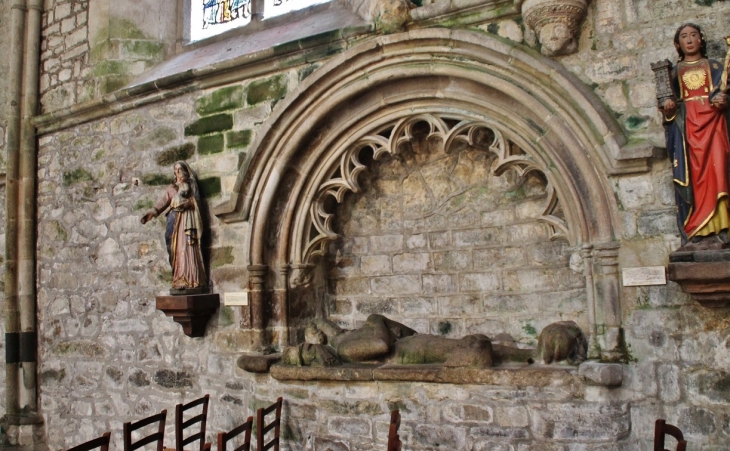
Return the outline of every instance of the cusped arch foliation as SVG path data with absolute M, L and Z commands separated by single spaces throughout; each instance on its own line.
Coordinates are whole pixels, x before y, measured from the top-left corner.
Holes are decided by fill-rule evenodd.
M 392 124 L 403 124 L 419 115 L 432 118 L 431 123 L 437 125 L 440 117 L 450 117 L 466 127 L 479 125 L 494 129 L 531 155 L 525 170 L 540 170 L 549 181 L 549 195 L 543 218 L 575 246 L 582 246 L 584 256 L 612 269 L 594 277 L 589 275 L 589 316 L 611 329 L 620 326 L 619 302 L 616 298 L 593 301 L 591 293 L 616 292 L 615 245 L 618 210 L 606 175 L 643 171 L 649 167 L 646 158 L 627 159 L 621 156 L 626 139 L 619 127 L 595 95 L 558 63 L 500 38 L 476 32 L 441 29 L 426 29 L 374 38 L 335 57 L 313 73 L 276 106 L 269 120 L 259 129 L 228 201 L 217 206 L 213 212 L 225 222 L 250 221 L 250 270 L 254 294 L 251 307 L 253 329 L 263 328 L 261 290 L 287 290 L 286 285 L 299 285 L 308 265 L 308 255 L 322 251 L 320 244 L 334 238 L 329 213 L 316 204 L 324 191 L 340 201 L 346 192 L 357 190 L 357 175 L 365 169 L 359 161 L 356 145 L 368 139 L 376 152 L 384 152 L 398 133 L 383 136 L 377 133 Z M 264 268 L 286 268 L 276 286 L 266 288 L 262 272 Z M 283 341 L 287 342 L 287 322 L 285 313 L 280 322 Z M 559 200 L 564 220 L 550 214 Z M 286 296 L 282 297 L 279 311 L 286 312 Z M 269 236 L 273 229 L 278 242 L 272 244 Z M 595 304 L 601 304 L 602 312 L 593 312 Z M 443 136 L 448 140 L 458 135 L 448 133 Z

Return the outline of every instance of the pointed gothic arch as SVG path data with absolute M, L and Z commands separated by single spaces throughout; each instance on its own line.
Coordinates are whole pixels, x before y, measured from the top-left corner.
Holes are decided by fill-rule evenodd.
M 240 173 L 229 201 L 216 207 L 215 214 L 225 222 L 250 221 L 250 249 L 251 323 L 257 345 L 264 345 L 264 329 L 277 330 L 278 344 L 288 344 L 288 297 L 290 290 L 305 285 L 312 255 L 324 253 L 324 244 L 336 236 L 329 224 L 332 215 L 320 207 L 325 195 L 341 202 L 346 192 L 358 190 L 357 174 L 366 169 L 357 158 L 361 148 L 370 147 L 376 155 L 398 152 L 398 142 L 408 139 L 408 123 L 426 122 L 447 148 L 454 140 L 470 140 L 470 131 L 481 127 L 518 144 L 529 158 L 509 156 L 496 140 L 489 149 L 505 164 L 521 164 L 524 171 L 540 171 L 548 181 L 549 195 L 542 219 L 574 246 L 583 246 L 592 333 L 603 349 L 614 349 L 620 325 L 617 267 L 617 207 L 606 175 L 647 170 L 646 158 L 625 158 L 622 148 L 627 141 L 616 123 L 598 100 L 586 87 L 557 63 L 493 36 L 467 31 L 428 29 L 376 38 L 344 52 L 313 73 L 275 109 L 269 121 L 261 128 Z M 564 217 L 560 220 L 550 213 L 559 202 Z

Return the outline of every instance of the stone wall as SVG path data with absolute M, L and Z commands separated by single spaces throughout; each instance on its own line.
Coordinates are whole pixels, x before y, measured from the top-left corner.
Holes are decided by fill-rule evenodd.
M 162 238 L 162 218 L 142 227 L 138 219 L 155 201 L 175 159 L 186 157 L 197 171 L 211 204 L 230 193 L 241 157 L 278 99 L 295 88 L 312 68 L 304 67 L 267 78 L 180 97 L 41 137 L 39 152 L 38 237 L 39 373 L 41 404 L 51 448 L 64 448 L 111 429 L 115 449 L 121 449 L 121 424 L 209 392 L 212 398 L 209 441 L 279 395 L 285 397 L 285 437 L 288 449 L 363 450 L 384 447 L 388 409 L 399 406 L 403 415 L 403 436 L 407 449 L 578 450 L 650 449 L 654 419 L 664 417 L 684 430 L 692 449 L 719 451 L 730 447 L 730 311 L 702 309 L 671 283 L 662 287 L 622 289 L 627 364 L 622 388 L 589 387 L 570 374 L 551 387 L 536 388 L 531 382 L 502 386 L 403 383 L 278 382 L 265 375 L 250 375 L 237 368 L 236 359 L 247 345 L 240 328 L 240 309 L 224 307 L 212 318 L 205 338 L 188 339 L 177 325 L 154 308 L 154 295 L 166 292 L 170 276 Z M 508 331 L 525 344 L 549 321 L 583 316 L 582 276 L 569 269 L 570 250 L 563 242 L 549 243 L 533 216 L 516 214 L 541 193 L 539 182 L 529 196 L 504 202 L 497 210 L 515 211 L 515 219 L 497 227 L 508 238 L 508 226 L 521 224 L 535 232 L 499 247 L 459 246 L 462 231 L 491 226 L 483 201 L 474 198 L 472 220 L 442 209 L 447 224 L 408 225 L 413 218 L 404 206 L 419 190 L 406 187 L 407 171 L 394 159 L 376 168 L 362 195 L 352 196 L 340 208 L 345 239 L 332 249 L 330 313 L 348 327 L 356 326 L 369 312 L 381 310 L 425 332 L 450 333 Z M 720 39 L 730 3 L 683 0 L 594 0 L 582 30 L 579 53 L 555 59 L 576 74 L 606 102 L 634 140 L 662 141 L 649 62 L 675 57 L 671 39 L 677 25 L 689 18 L 706 26 L 713 56 L 721 56 Z M 648 173 L 612 178 L 622 223 L 620 262 L 622 267 L 663 265 L 679 241 L 675 228 L 669 164 L 659 151 Z M 45 112 L 89 98 L 88 35 L 82 40 L 85 2 L 48 4 L 44 29 L 42 89 Z M 246 287 L 248 224 L 223 225 L 212 216 L 209 255 L 216 292 L 236 291 Z M 536 48 L 534 37 L 516 18 L 482 25 L 483 30 Z M 406 281 L 419 279 L 399 297 L 345 287 L 358 278 L 372 288 L 382 281 Z M 487 260 L 500 267 L 482 272 L 495 275 L 494 292 L 462 292 L 469 274 L 479 273 Z M 431 292 L 422 284 L 429 274 L 443 276 L 447 293 Z M 513 186 L 487 177 L 490 193 L 510 193 Z M 536 280 L 532 274 L 545 263 L 550 277 Z M 555 284 L 545 294 L 533 283 L 544 280 Z M 447 186 L 436 177 L 426 182 L 430 190 Z M 555 310 L 555 291 L 566 295 L 564 305 Z M 412 173 L 426 173 L 429 165 L 421 161 Z M 485 321 L 477 327 L 470 319 L 476 313 Z M 528 287 L 509 285 L 514 279 Z M 166 444 L 174 443 L 169 429 Z
M 40 93 L 43 111 L 50 111 L 90 100 L 96 95 L 92 81 L 93 69 L 90 65 L 89 58 L 88 15 L 88 1 L 59 0 L 45 2 L 42 26 Z
M 359 327 L 370 313 L 379 313 L 403 322 L 420 332 L 458 337 L 478 333 L 493 335 L 506 332 L 524 344 L 536 345 L 538 332 L 549 323 L 565 319 L 575 320 L 588 331 L 587 307 L 582 266 L 576 272 L 569 268 L 571 249 L 564 239 L 551 240 L 551 227 L 539 219 L 545 206 L 547 183 L 541 173 L 530 173 L 523 178 L 514 167 L 496 176 L 496 155 L 470 148 L 448 154 L 438 146 L 419 140 L 399 158 L 373 164 L 373 171 L 361 178 L 368 181 L 361 192 L 346 201 L 336 214 L 340 224 L 338 230 L 345 239 L 329 253 L 335 258 L 329 282 L 330 294 L 328 302 L 331 318 L 346 328 Z

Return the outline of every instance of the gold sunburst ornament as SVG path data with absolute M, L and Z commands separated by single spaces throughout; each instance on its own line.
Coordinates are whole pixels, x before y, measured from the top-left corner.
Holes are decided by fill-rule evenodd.
M 687 70 L 682 76 L 683 81 L 686 87 L 690 90 L 695 90 L 699 89 L 704 86 L 707 78 L 707 74 L 705 69 L 701 67 L 698 67 Z

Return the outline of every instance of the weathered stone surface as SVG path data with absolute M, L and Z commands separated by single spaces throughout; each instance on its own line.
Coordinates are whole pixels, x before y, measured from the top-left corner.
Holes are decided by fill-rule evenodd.
M 610 387 L 611 386 L 620 386 L 623 381 L 623 366 L 620 364 L 611 364 L 587 361 L 580 364 L 578 372 L 579 376 L 589 382 L 598 385 Z

